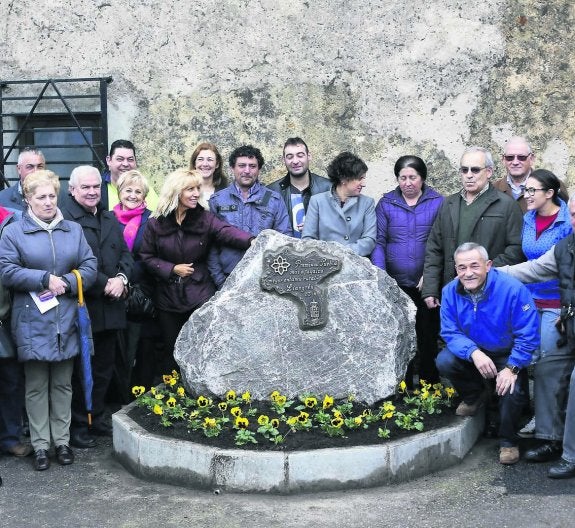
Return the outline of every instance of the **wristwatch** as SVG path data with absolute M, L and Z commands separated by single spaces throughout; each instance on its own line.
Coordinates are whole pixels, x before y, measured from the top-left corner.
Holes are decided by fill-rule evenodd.
M 115 276 L 121 278 L 122 281 L 124 286 L 126 287 L 128 285 L 128 281 L 127 277 L 123 274 L 121 273 L 119 273 Z
M 521 370 L 518 366 L 507 364 L 506 366 L 513 374 L 518 375 Z

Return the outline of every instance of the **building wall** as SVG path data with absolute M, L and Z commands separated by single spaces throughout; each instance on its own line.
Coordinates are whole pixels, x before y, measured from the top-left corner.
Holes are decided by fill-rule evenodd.
M 504 141 L 513 134 L 528 135 L 537 154 L 537 165 L 549 168 L 568 183 L 575 182 L 573 165 L 575 105 L 571 96 L 575 62 L 571 52 L 575 7 L 565 0 L 486 0 L 479 2 L 468 0 L 284 0 L 198 0 L 191 2 L 172 0 L 21 0 L 0 2 L 1 51 L 0 79 L 20 79 L 113 76 L 109 89 L 109 139 L 130 138 L 136 143 L 141 170 L 159 187 L 166 173 L 187 163 L 195 144 L 208 139 L 220 146 L 225 159 L 233 147 L 249 142 L 261 148 L 267 163 L 261 177 L 267 182 L 282 175 L 281 148 L 286 137 L 299 135 L 308 142 L 313 158 L 312 168 L 320 173 L 338 152 L 350 149 L 365 159 L 369 167 L 367 193 L 375 197 L 396 185 L 391 168 L 399 155 L 418 154 L 430 165 L 429 183 L 444 193 L 458 188 L 457 166 L 463 148 L 473 143 L 491 148 L 498 159 Z M 495 176 L 503 175 L 498 163 Z

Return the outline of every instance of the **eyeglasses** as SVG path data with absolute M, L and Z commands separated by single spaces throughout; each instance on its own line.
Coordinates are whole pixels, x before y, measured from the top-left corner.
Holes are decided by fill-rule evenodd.
M 518 160 L 523 162 L 527 160 L 532 154 L 530 153 L 526 155 L 517 154 L 515 155 L 504 155 L 503 158 L 507 161 L 509 162 L 514 161 L 515 157 Z
M 474 166 L 474 167 L 461 166 L 459 170 L 461 174 L 466 174 L 469 172 L 474 173 L 472 174 L 477 174 L 483 170 L 488 167 L 478 167 Z
M 524 190 L 525 194 L 529 195 L 530 196 L 534 196 L 536 191 L 541 191 L 546 192 L 547 190 L 548 189 L 529 187 L 531 188 L 525 188 Z

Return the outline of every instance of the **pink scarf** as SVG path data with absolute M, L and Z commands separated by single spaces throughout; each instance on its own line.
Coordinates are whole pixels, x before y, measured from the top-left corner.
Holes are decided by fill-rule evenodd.
M 114 212 L 119 222 L 125 226 L 123 233 L 124 238 L 128 247 L 132 252 L 138 230 L 141 224 L 142 219 L 142 215 L 146 209 L 146 204 L 144 203 L 134 209 L 122 209 L 121 203 L 118 203 L 113 209 Z

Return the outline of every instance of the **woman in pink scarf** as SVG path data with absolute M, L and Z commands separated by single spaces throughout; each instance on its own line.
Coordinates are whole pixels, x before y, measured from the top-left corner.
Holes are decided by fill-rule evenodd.
M 145 177 L 138 170 L 131 170 L 121 174 L 116 185 L 120 202 L 112 209 L 123 228 L 124 239 L 134 258 L 135 263 L 132 275 L 131 284 L 139 284 L 150 297 L 153 290 L 151 280 L 142 264 L 139 255 L 139 251 L 145 226 L 152 211 L 147 209 L 145 200 L 149 190 L 149 185 Z M 119 354 L 122 365 L 119 365 L 122 379 L 117 380 L 119 395 L 122 401 L 128 401 L 130 397 L 130 389 L 133 384 L 151 385 L 154 366 L 153 355 L 154 344 L 153 339 L 155 325 L 151 319 L 131 316 L 128 312 L 128 325 L 125 333 L 126 355 Z M 134 375 L 138 380 L 132 380 L 132 369 L 136 363 L 136 371 Z

